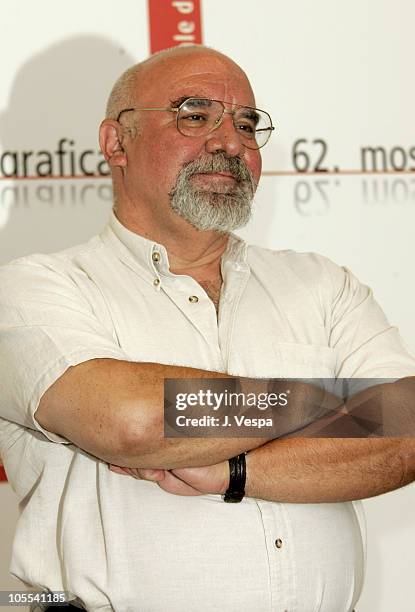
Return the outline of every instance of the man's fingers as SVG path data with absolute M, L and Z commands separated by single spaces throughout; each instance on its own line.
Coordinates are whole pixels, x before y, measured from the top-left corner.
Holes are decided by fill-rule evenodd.
M 129 475 L 126 469 L 112 464 L 109 464 L 109 470 L 115 473 L 126 475 Z
M 165 470 L 161 469 L 147 469 L 134 468 L 122 467 L 111 464 L 109 466 L 110 471 L 114 472 L 119 474 L 132 476 L 133 478 L 152 481 L 153 482 L 158 482 L 164 479 L 165 475 Z
M 154 482 L 158 482 L 164 479 L 165 477 L 165 470 L 161 469 L 137 469 L 138 474 L 139 472 L 139 477 L 145 480 L 149 480 Z

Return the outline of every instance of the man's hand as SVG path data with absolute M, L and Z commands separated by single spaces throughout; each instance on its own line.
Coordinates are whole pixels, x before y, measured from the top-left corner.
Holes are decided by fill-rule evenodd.
M 228 461 L 225 461 L 209 466 L 172 469 L 171 473 L 175 478 L 202 494 L 221 494 L 225 493 L 229 485 L 229 465 Z M 169 492 L 176 493 L 168 485 L 166 488 L 165 484 L 170 485 L 170 483 L 163 482 L 160 486 L 165 490 Z M 187 494 L 179 491 L 178 494 Z
M 165 491 L 173 494 L 180 495 L 190 496 L 206 494 L 222 494 L 226 492 L 229 484 L 229 465 L 227 460 L 214 465 L 202 467 L 198 467 L 180 468 L 171 470 L 153 469 L 126 468 L 110 465 L 110 470 L 117 473 L 131 476 L 135 478 L 155 482 Z

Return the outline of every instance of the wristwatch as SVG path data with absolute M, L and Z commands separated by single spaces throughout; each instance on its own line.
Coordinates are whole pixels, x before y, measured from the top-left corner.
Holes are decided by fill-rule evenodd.
M 237 503 L 241 502 L 245 494 L 246 472 L 245 452 L 229 459 L 230 476 L 228 489 L 223 496 L 223 501 L 229 503 Z

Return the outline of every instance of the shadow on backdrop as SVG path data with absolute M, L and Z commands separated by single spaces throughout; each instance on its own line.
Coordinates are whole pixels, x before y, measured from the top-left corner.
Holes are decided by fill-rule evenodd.
M 78 36 L 56 43 L 30 58 L 18 71 L 12 86 L 7 107 L 0 115 L 1 175 L 12 178 L 0 181 L 0 263 L 34 252 L 52 252 L 84 241 L 99 231 L 105 223 L 112 203 L 112 192 L 109 178 L 90 178 L 91 174 L 108 174 L 108 169 L 99 151 L 98 140 L 98 127 L 104 115 L 106 100 L 114 82 L 124 70 L 142 58 L 134 58 L 109 39 L 91 36 Z M 62 179 L 47 179 L 50 174 L 66 177 Z M 71 175 L 85 175 L 85 179 L 70 179 Z M 26 176 L 41 176 L 35 179 L 21 178 Z

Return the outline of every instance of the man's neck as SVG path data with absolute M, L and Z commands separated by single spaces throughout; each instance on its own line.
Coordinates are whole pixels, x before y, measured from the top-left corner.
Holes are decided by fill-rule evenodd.
M 214 231 L 201 231 L 194 228 L 188 223 L 182 219 L 178 218 L 167 228 L 163 224 L 143 223 L 143 218 L 138 220 L 129 215 L 122 214 L 122 210 L 117 210 L 116 215 L 120 222 L 131 231 L 163 245 L 166 249 L 168 254 L 171 273 L 189 275 L 199 282 L 216 282 L 221 279 L 220 266 L 222 256 L 228 244 L 229 235 Z
M 168 252 L 171 272 L 178 274 L 185 274 L 191 276 L 199 282 L 206 281 L 215 281 L 221 278 L 220 269 L 221 258 L 228 244 L 228 235 L 217 235 L 217 239 L 206 244 L 202 252 L 200 243 L 193 251 L 187 248 L 183 254 L 183 249 L 178 250 L 173 246 Z

